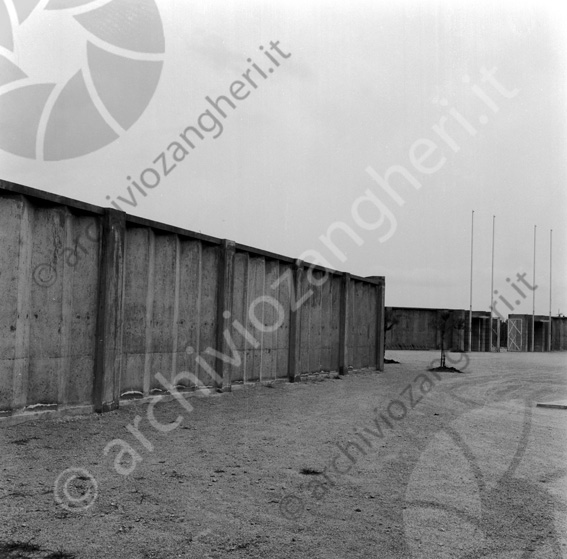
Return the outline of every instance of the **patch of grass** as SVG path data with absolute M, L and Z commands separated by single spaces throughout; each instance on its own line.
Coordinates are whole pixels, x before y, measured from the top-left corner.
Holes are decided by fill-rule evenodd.
M 62 550 L 58 550 L 54 552 L 50 552 L 33 543 L 30 541 L 25 542 L 15 541 L 10 541 L 6 542 L 0 542 L 0 559 L 76 559 L 76 555 Z
M 46 555 L 44 559 L 76 559 L 76 555 L 72 553 L 65 552 L 61 550 L 57 550 L 59 551 L 48 553 L 50 554 Z
M 323 472 L 319 470 L 311 468 L 301 468 L 300 473 L 303 475 L 321 475 Z
M 446 372 L 463 373 L 463 371 L 461 371 L 453 367 L 441 366 L 433 368 L 428 369 L 429 371 Z
M 15 491 L 8 494 L 7 497 L 11 497 L 22 498 L 30 496 L 31 494 L 20 491 Z M 51 492 L 51 491 L 52 490 L 48 491 Z
M 33 436 L 33 437 L 19 439 L 14 441 L 11 441 L 10 444 L 13 444 L 21 446 L 25 445 L 32 440 L 38 440 L 38 437 Z
M 8 542 L 0 542 L 0 556 L 3 559 L 31 559 L 38 552 L 42 551 L 40 547 L 35 544 L 33 544 L 29 541 L 27 542 L 12 541 Z

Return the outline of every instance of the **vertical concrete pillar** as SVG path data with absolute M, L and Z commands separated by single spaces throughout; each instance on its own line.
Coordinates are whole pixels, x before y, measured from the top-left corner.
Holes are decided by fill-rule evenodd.
M 497 333 L 496 338 L 496 351 L 500 353 L 501 341 L 501 321 L 499 317 L 497 317 L 496 320 Z
M 384 371 L 385 339 L 385 279 L 381 279 L 379 283 L 376 287 L 376 298 L 377 302 L 376 309 L 376 355 L 375 357 L 376 369 L 380 371 Z
M 227 329 L 230 329 L 233 295 L 233 279 L 235 247 L 235 242 L 226 239 L 222 241 L 219 261 L 218 284 L 218 301 L 216 327 L 216 341 L 217 351 L 222 355 L 232 355 L 232 350 L 229 346 L 224 334 Z M 215 386 L 225 392 L 231 392 L 231 385 L 230 364 L 220 357 L 216 357 L 215 369 L 217 373 L 222 379 L 222 386 Z
M 12 201 L 8 198 L 3 198 L 0 212 L 2 216 L 3 234 L 9 243 L 9 250 L 3 250 L 0 256 L 0 262 L 3 269 L 14 269 L 13 277 L 9 274 L 4 274 L 3 281 L 3 288 L 9 278 L 11 284 L 3 293 L 3 301 L 8 301 L 11 294 L 15 292 L 16 306 L 16 313 L 15 332 L 10 328 L 14 350 L 12 386 L 11 395 L 7 379 L 10 377 L 3 374 L 6 369 L 0 370 L 0 409 L 6 407 L 14 410 L 24 408 L 28 402 L 28 392 L 30 357 L 30 331 L 32 275 L 33 241 L 32 231 L 33 209 L 27 199 L 23 196 L 19 196 Z M 4 340 L 1 349 L 5 351 Z
M 106 209 L 102 218 L 101 237 L 100 272 L 98 290 L 98 308 L 96 330 L 95 365 L 93 395 L 94 410 L 99 413 L 113 410 L 119 407 L 122 355 L 124 254 L 125 242 L 125 214 L 115 209 Z
M 340 375 L 345 375 L 348 371 L 348 312 L 350 285 L 350 274 L 344 273 L 341 279 L 341 293 L 339 319 L 339 357 L 338 370 Z
M 301 306 L 296 303 L 301 300 L 303 280 L 304 275 L 303 264 L 302 260 L 297 260 L 293 268 L 292 277 L 290 288 L 290 309 L 289 344 L 288 367 L 288 378 L 289 382 L 296 382 L 300 381 L 300 360 L 301 338 L 301 314 L 300 312 Z

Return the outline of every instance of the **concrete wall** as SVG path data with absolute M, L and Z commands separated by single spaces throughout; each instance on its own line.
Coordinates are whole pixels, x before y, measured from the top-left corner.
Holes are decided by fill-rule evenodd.
M 491 337 L 490 316 L 490 312 L 484 311 L 473 311 L 471 323 L 471 346 L 470 351 L 488 352 L 491 351 Z M 493 317 L 493 325 L 496 329 L 501 325 L 498 317 Z M 466 318 L 465 339 L 468 340 L 468 310 L 466 313 Z M 497 347 L 497 341 L 493 335 L 492 346 Z
M 534 346 L 533 351 L 540 352 L 549 350 L 549 316 L 541 315 L 535 315 L 534 320 L 535 331 L 534 338 Z M 551 346 L 551 351 L 567 349 L 567 345 L 566 320 L 561 317 L 552 317 Z M 532 327 L 532 314 L 512 314 L 507 318 L 512 319 L 521 320 L 521 329 L 522 333 L 521 340 L 520 351 L 532 351 L 532 343 L 531 339 Z
M 567 317 L 552 317 L 552 351 L 562 351 L 567 350 Z
M 0 416 L 43 410 L 105 411 L 116 408 L 123 398 L 144 397 L 165 392 L 164 381 L 188 389 L 205 386 L 230 391 L 232 384 L 282 379 L 299 380 L 302 374 L 334 370 L 344 374 L 350 366 L 383 368 L 384 277 L 363 278 L 307 265 L 287 257 L 143 219 L 0 181 L 0 287 L 3 297 L 0 307 Z
M 487 352 L 491 350 L 490 311 L 473 311 L 472 316 L 471 341 L 471 348 L 467 348 L 469 327 L 468 322 L 469 311 L 460 309 L 445 309 L 394 307 L 387 307 L 386 312 L 398 321 L 391 329 L 386 332 L 386 349 L 417 350 L 425 350 L 440 349 L 441 338 L 439 327 L 439 314 L 444 310 L 449 310 L 452 314 L 452 320 L 464 321 L 464 329 L 455 329 L 449 323 L 446 335 L 446 349 L 457 351 L 476 351 Z M 493 347 L 498 345 L 496 332 L 501 328 L 501 321 L 494 316 L 493 323 L 495 332 L 493 336 Z
M 442 309 L 395 307 L 387 307 L 386 312 L 396 319 L 398 323 L 386 332 L 386 349 L 398 349 L 405 350 L 409 349 L 420 350 L 441 349 L 441 335 L 439 327 L 439 315 Z M 457 330 L 448 325 L 445 338 L 446 350 L 464 351 L 465 329 Z M 464 310 L 452 310 L 453 316 L 458 319 L 466 319 L 466 314 Z

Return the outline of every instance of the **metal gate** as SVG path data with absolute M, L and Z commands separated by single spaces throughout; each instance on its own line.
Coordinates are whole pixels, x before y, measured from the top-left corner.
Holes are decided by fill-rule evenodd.
M 508 319 L 508 351 L 522 351 L 522 328 L 523 320 L 520 318 L 513 319 Z

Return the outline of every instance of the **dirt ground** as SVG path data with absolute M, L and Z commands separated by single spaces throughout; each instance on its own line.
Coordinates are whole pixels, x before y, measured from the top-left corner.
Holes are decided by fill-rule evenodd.
M 567 410 L 535 407 L 537 402 L 567 399 L 567 354 L 472 353 L 468 365 L 459 354 L 451 354 L 464 374 L 427 372 L 437 352 L 390 352 L 386 355 L 401 364 L 387 364 L 385 372 L 353 371 L 343 378 L 242 388 L 231 393 L 188 398 L 192 412 L 175 400 L 151 407 L 159 424 L 148 419 L 148 404 L 135 403 L 107 414 L 26 423 L 0 429 L 0 558 L 245 558 L 506 558 L 567 558 Z

